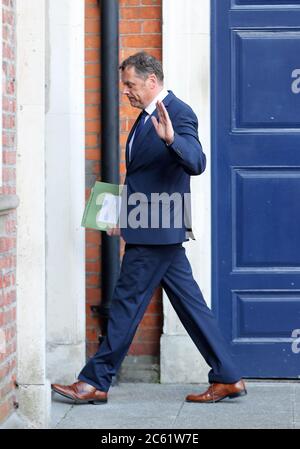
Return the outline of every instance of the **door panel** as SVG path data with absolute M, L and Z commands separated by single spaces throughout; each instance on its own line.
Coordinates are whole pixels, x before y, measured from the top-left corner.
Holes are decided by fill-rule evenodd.
M 300 336 L 300 1 L 226 0 L 214 0 L 212 11 L 212 265 L 212 305 L 224 334 L 231 346 L 232 352 L 245 377 L 255 377 L 295 378 L 300 377 L 300 341 L 298 350 L 296 338 Z

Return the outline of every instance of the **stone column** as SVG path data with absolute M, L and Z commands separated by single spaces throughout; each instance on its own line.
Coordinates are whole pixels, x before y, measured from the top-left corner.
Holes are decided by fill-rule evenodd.
M 24 417 L 30 427 L 47 428 L 49 424 L 50 410 L 50 385 L 46 378 L 46 288 L 45 257 L 46 247 L 45 224 L 45 45 L 46 31 L 45 12 L 46 0 L 17 0 L 17 104 L 17 192 L 20 199 L 20 204 L 17 210 L 17 345 L 18 362 L 17 371 L 19 413 Z
M 66 383 L 73 383 L 85 362 L 85 231 L 81 224 L 85 201 L 85 145 L 84 88 L 85 79 L 84 62 L 84 0 L 47 0 L 47 21 L 48 33 L 46 59 L 46 229 L 46 256 L 47 324 L 47 374 L 51 382 Z
M 210 0 L 163 0 L 163 62 L 166 79 L 166 87 L 174 92 L 180 98 L 191 106 L 197 115 L 199 122 L 199 135 L 207 160 L 207 167 L 205 172 L 199 176 L 191 177 L 192 201 L 192 213 L 193 231 L 197 241 L 191 240 L 185 244 L 187 255 L 191 263 L 194 276 L 202 291 L 204 298 L 210 307 L 211 301 L 211 230 L 210 181 Z M 164 321 L 163 334 L 161 338 L 161 383 L 180 383 L 207 382 L 207 374 L 210 369 L 183 327 L 164 292 L 163 297 Z

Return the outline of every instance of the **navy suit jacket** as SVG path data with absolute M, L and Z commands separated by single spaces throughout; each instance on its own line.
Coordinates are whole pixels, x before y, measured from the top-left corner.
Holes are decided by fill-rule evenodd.
M 191 228 L 191 222 L 185 218 L 191 217 L 191 205 L 184 194 L 190 194 L 190 176 L 202 174 L 206 166 L 206 157 L 202 150 L 198 135 L 198 120 L 191 107 L 176 97 L 172 91 L 168 91 L 168 95 L 164 98 L 163 102 L 169 114 L 175 132 L 174 141 L 169 147 L 157 134 L 150 116 L 143 126 L 141 131 L 133 143 L 131 150 L 131 158 L 129 162 L 129 143 L 139 119 L 140 114 L 130 132 L 126 143 L 126 175 L 122 197 L 120 220 L 121 235 L 127 243 L 138 244 L 170 244 L 188 241 Z M 165 199 L 158 200 L 153 197 L 152 193 L 164 193 L 171 195 L 175 193 L 182 198 L 182 208 L 174 207 L 173 202 Z M 162 213 L 169 208 L 170 216 L 170 226 L 162 222 Z M 141 194 L 138 202 L 135 198 L 140 195 L 135 195 L 133 204 L 128 204 L 128 199 L 130 195 L 138 192 Z M 180 227 L 174 218 L 177 213 L 182 214 L 182 223 Z M 133 227 L 131 224 L 130 215 L 137 218 L 138 227 L 135 220 Z M 150 204 L 159 211 L 157 217 L 153 217 L 154 212 Z M 157 109 L 151 114 L 158 118 Z M 144 219 L 139 224 L 139 219 L 142 215 Z M 156 224 L 151 226 L 151 217 Z M 145 216 L 149 216 L 146 224 Z

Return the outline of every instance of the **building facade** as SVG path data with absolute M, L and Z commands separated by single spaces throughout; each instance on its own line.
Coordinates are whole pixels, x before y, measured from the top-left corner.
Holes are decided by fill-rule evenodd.
M 119 60 L 143 49 L 162 60 L 165 74 L 165 86 L 193 107 L 199 121 L 199 135 L 207 160 L 206 172 L 191 179 L 193 229 L 197 240 L 184 243 L 195 277 L 209 306 L 213 309 L 234 356 L 247 378 L 299 379 L 300 299 L 298 209 L 299 152 L 300 46 L 300 1 L 284 0 L 119 0 Z M 50 383 L 73 383 L 87 358 L 97 350 L 100 332 L 99 321 L 90 308 L 102 302 L 102 233 L 81 228 L 81 219 L 91 187 L 101 178 L 102 151 L 101 140 L 101 3 L 96 0 L 2 0 L 2 115 L 2 179 L 0 199 L 0 251 L 2 288 L 0 298 L 0 422 L 3 426 L 50 427 L 51 403 Z M 163 291 L 158 286 L 117 377 L 120 381 L 135 380 L 167 383 L 206 382 L 209 368 L 182 326 Z M 120 94 L 120 184 L 125 180 L 125 141 L 138 112 Z M 121 241 L 120 260 L 125 249 Z

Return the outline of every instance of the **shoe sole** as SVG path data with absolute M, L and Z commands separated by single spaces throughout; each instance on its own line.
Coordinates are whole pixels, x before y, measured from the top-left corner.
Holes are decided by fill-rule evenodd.
M 186 402 L 201 403 L 216 403 L 221 401 L 227 398 L 232 399 L 238 397 L 247 395 L 247 390 L 242 390 L 244 391 L 229 394 L 221 398 L 216 400 L 205 401 L 201 401 L 187 400 L 186 398 Z
M 76 399 L 63 393 L 58 391 L 54 389 L 51 390 L 65 397 L 74 401 L 76 405 L 77 404 L 91 404 L 98 405 L 107 403 L 107 399 L 99 400 L 84 400 Z

